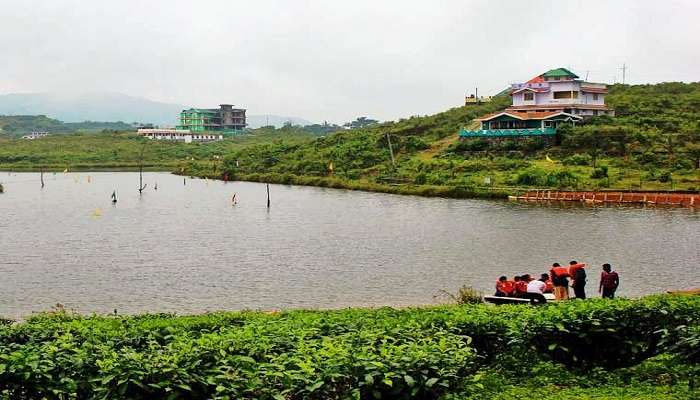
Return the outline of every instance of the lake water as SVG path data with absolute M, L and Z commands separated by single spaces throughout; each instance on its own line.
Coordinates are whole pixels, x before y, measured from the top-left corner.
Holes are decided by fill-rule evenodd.
M 595 291 L 601 263 L 610 262 L 621 275 L 620 296 L 636 296 L 673 289 L 700 286 L 700 212 L 688 209 L 660 208 L 544 206 L 497 201 L 424 198 L 307 187 L 271 185 L 271 208 L 267 210 L 265 184 L 188 179 L 164 173 L 144 173 L 145 192 L 138 197 L 138 173 L 115 173 L 45 174 L 46 188 L 40 189 L 38 173 L 0 173 L 6 192 L 0 195 L 0 315 L 15 317 L 46 309 L 58 303 L 81 312 L 166 312 L 189 313 L 210 310 L 296 308 L 430 304 L 441 289 L 453 291 L 465 283 L 490 293 L 498 275 L 539 274 L 555 261 L 562 263 L 575 259 L 589 264 L 589 294 Z M 119 202 L 112 206 L 110 196 L 115 189 Z M 232 206 L 231 197 L 235 192 L 239 204 Z

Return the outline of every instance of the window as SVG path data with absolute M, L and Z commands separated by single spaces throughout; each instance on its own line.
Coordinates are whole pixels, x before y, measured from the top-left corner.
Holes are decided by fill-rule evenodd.
M 578 92 L 576 91 L 557 91 L 553 92 L 553 98 L 556 99 L 563 99 L 578 98 Z
M 525 92 L 524 95 L 524 100 L 526 101 L 530 101 L 534 100 L 534 93 L 530 92 Z
M 596 101 L 599 99 L 598 93 L 593 93 L 593 100 Z

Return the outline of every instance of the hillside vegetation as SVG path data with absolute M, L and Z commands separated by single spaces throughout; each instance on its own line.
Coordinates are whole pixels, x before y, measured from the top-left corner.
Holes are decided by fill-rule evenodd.
M 228 154 L 226 165 L 227 171 L 244 179 L 352 186 L 352 181 L 363 180 L 367 186 L 389 182 L 440 188 L 517 187 L 595 188 L 700 189 L 700 83 L 665 83 L 654 85 L 613 85 L 606 103 L 617 110 L 616 118 L 597 117 L 580 126 L 561 128 L 561 145 L 547 149 L 540 140 L 508 141 L 493 146 L 482 140 L 458 141 L 457 131 L 478 116 L 505 108 L 511 102 L 508 97 L 497 98 L 492 104 L 456 108 L 431 116 L 415 117 L 339 133 L 303 144 L 276 143 L 262 145 Z M 396 162 L 392 165 L 388 138 L 391 142 Z
M 482 140 L 459 141 L 457 134 L 462 127 L 473 125 L 474 119 L 487 113 L 503 109 L 510 104 L 509 96 L 496 97 L 493 103 L 455 108 L 431 116 L 415 116 L 397 121 L 372 124 L 359 128 L 327 134 L 321 126 L 315 136 L 299 127 L 254 130 L 251 137 L 236 137 L 219 143 L 197 144 L 149 143 L 144 153 L 145 159 L 150 166 L 192 175 L 220 177 L 225 174 L 234 179 L 313 185 L 402 193 L 462 197 L 479 195 L 503 196 L 516 190 L 528 188 L 690 190 L 700 190 L 700 83 L 664 83 L 652 85 L 612 85 L 606 101 L 617 113 L 617 117 L 597 117 L 575 127 L 560 128 L 561 145 L 546 148 L 541 140 L 505 141 L 493 146 Z M 63 169 L 66 165 L 85 168 L 131 166 L 136 165 L 143 139 L 127 135 L 62 137 L 25 143 L 14 141 L 0 142 L 0 168 L 33 168 L 44 166 Z M 223 163 L 211 162 L 217 155 Z M 389 143 L 394 154 L 393 163 Z
M 132 126 L 123 122 L 104 122 L 90 121 L 66 123 L 43 115 L 20 115 L 6 116 L 0 115 L 0 136 L 5 135 L 9 137 L 15 137 L 34 132 L 48 132 L 52 134 L 61 134 L 79 132 L 95 132 L 105 130 L 120 131 L 133 130 Z
M 314 135 L 295 127 L 286 127 L 278 129 L 269 127 L 253 130 L 246 135 L 232 137 L 220 142 L 187 144 L 167 141 L 155 141 L 143 138 L 132 132 L 92 133 L 52 136 L 35 140 L 0 140 L 0 168 L 22 170 L 44 168 L 59 170 L 67 168 L 72 170 L 136 168 L 141 160 L 146 168 L 170 171 L 179 170 L 188 163 L 200 164 L 214 171 L 219 163 L 216 157 L 222 160 L 224 155 L 236 149 L 242 149 L 262 143 L 300 143 L 312 140 Z
M 700 395 L 697 385 L 700 296 L 658 296 L 635 300 L 594 300 L 562 302 L 538 307 L 523 305 L 492 307 L 477 305 L 401 309 L 351 309 L 335 311 L 296 311 L 276 313 L 246 312 L 220 313 L 181 317 L 162 315 L 83 317 L 62 312 L 32 316 L 26 323 L 0 325 L 0 396 L 15 399 L 276 399 L 532 399 L 690 399 Z

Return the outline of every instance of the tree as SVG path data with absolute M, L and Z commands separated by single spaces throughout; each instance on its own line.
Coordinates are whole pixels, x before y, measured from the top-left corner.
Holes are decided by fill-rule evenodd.
M 700 169 L 700 143 L 687 143 L 684 148 L 684 152 L 688 157 L 688 158 L 694 162 L 696 169 Z
M 362 128 L 376 124 L 380 121 L 372 119 L 362 116 L 364 117 L 359 117 L 355 120 L 344 124 L 343 127 L 345 127 L 351 129 L 355 129 Z

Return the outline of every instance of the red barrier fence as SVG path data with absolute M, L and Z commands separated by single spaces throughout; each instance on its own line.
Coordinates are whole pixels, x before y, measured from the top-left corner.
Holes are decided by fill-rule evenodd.
M 587 191 L 578 192 L 570 191 L 534 190 L 519 196 L 513 196 L 511 199 L 527 201 L 575 201 L 589 203 L 648 204 L 669 205 L 687 207 L 700 207 L 700 194 L 694 193 L 674 193 L 652 192 L 621 192 L 607 191 L 603 192 Z

